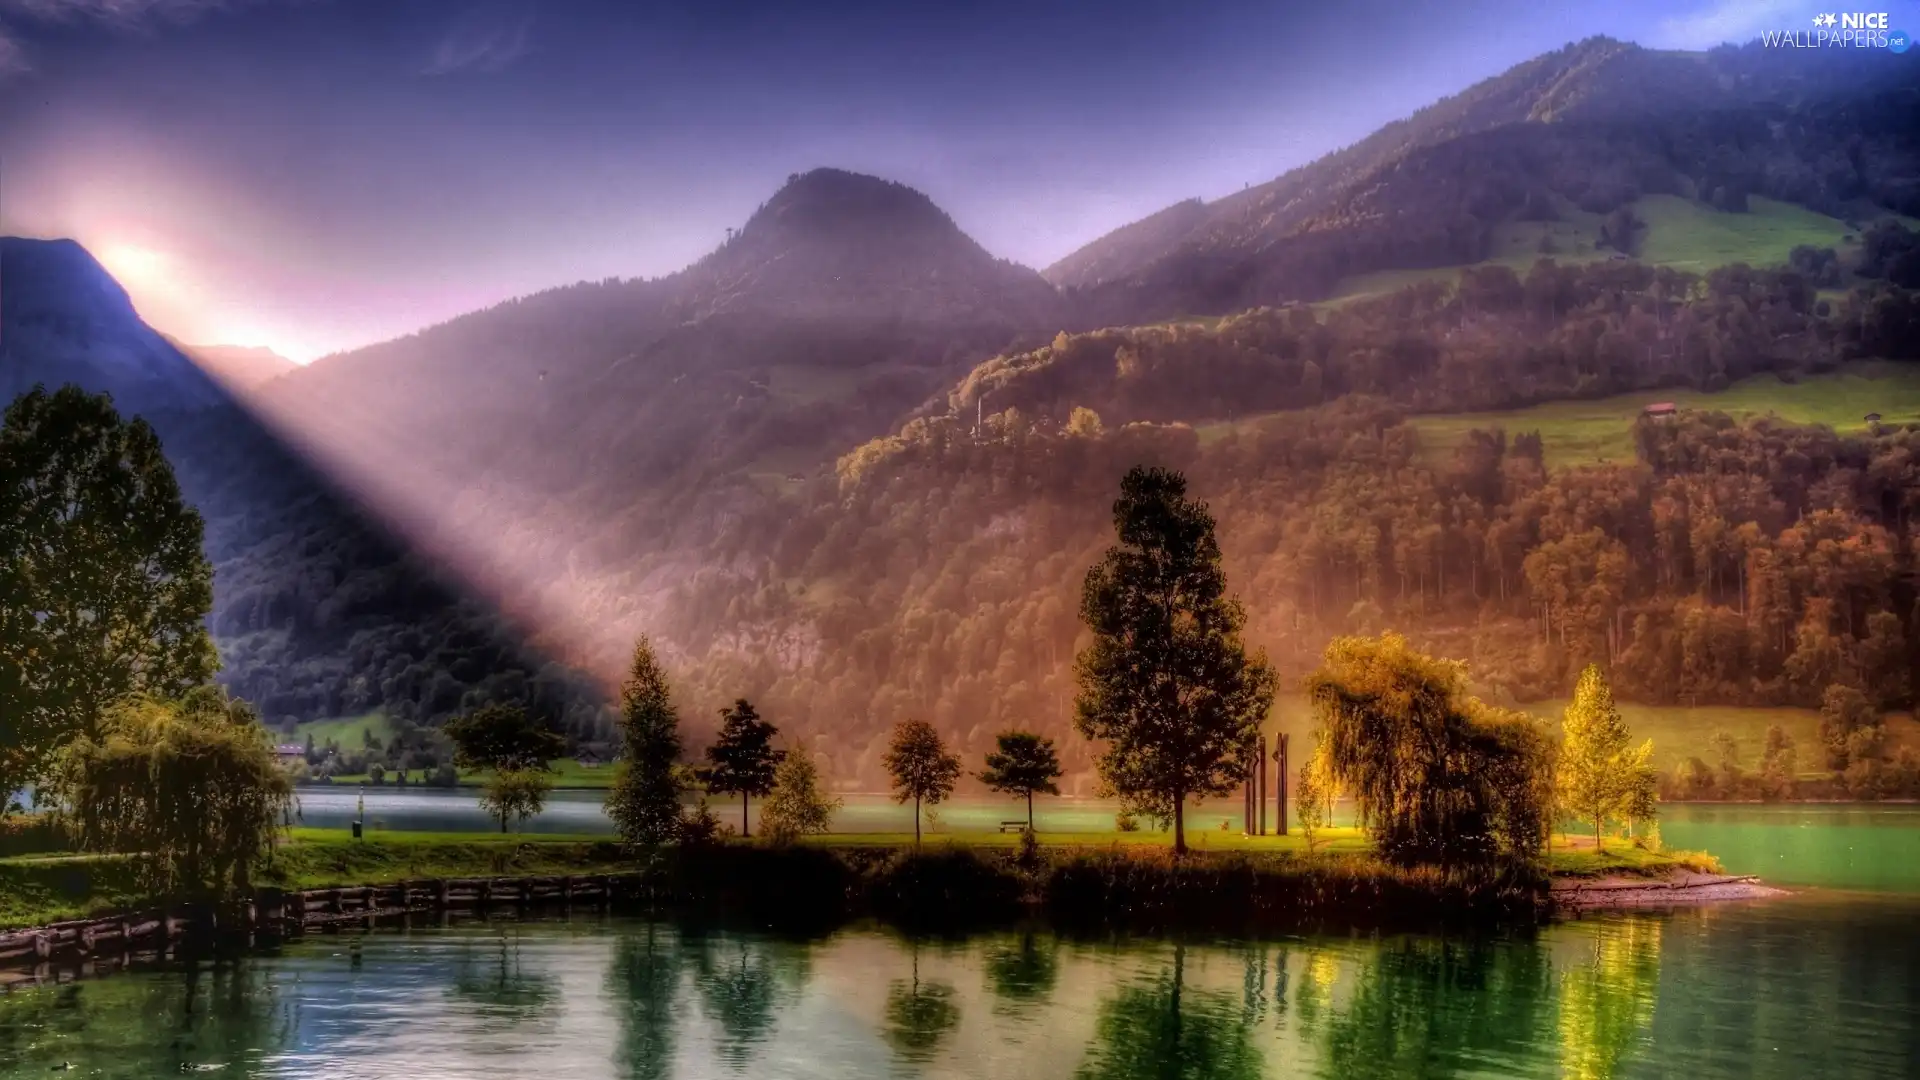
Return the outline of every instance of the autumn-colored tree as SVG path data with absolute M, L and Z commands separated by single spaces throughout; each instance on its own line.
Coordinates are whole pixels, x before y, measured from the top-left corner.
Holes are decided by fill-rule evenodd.
M 817 768 L 811 756 L 803 751 L 786 751 L 776 767 L 773 789 L 764 803 L 761 818 L 764 837 L 776 843 L 788 843 L 803 836 L 827 832 L 834 814 L 842 807 L 842 800 L 821 793 Z
M 1360 817 L 1381 854 L 1396 863 L 1485 868 L 1502 858 L 1525 864 L 1535 858 L 1544 842 L 1553 749 L 1541 724 L 1524 714 L 1493 708 L 1467 695 L 1464 665 L 1422 655 L 1395 633 L 1374 638 L 1342 637 L 1328 645 L 1321 667 L 1306 682 L 1319 724 L 1327 775 L 1355 798 Z
M 1596 851 L 1603 847 L 1604 825 L 1609 818 L 1627 818 L 1639 794 L 1652 785 L 1651 740 L 1636 749 L 1631 746 L 1631 735 L 1615 704 L 1610 686 L 1598 665 L 1590 665 L 1581 672 L 1573 698 L 1564 713 L 1555 787 L 1557 801 L 1571 812 L 1589 817 L 1594 825 Z
M 1077 659 L 1076 726 L 1082 735 L 1105 744 L 1097 763 L 1102 781 L 1128 805 L 1174 822 L 1174 852 L 1185 853 L 1184 810 L 1188 798 L 1228 794 L 1248 774 L 1256 729 L 1271 707 L 1275 678 L 1263 655 L 1248 656 L 1240 640 L 1245 611 L 1227 595 L 1213 520 L 1205 505 L 1187 498 L 1185 477 L 1165 469 L 1136 467 L 1125 475 L 1112 515 L 1119 542 L 1086 574 L 1080 613 L 1094 638 Z
M 924 720 L 905 720 L 896 725 L 889 747 L 882 762 L 892 778 L 895 802 L 906 803 L 909 799 L 914 803 L 915 839 L 917 846 L 921 841 L 921 811 L 923 805 L 938 805 L 949 796 L 961 772 L 961 763 L 958 757 L 948 752 L 937 731 Z

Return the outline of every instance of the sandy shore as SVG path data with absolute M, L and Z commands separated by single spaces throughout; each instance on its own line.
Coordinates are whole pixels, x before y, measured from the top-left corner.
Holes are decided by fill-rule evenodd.
M 1762 885 L 1756 876 L 1715 875 L 1682 871 L 1664 879 L 1613 877 L 1557 882 L 1552 886 L 1551 895 L 1556 906 L 1574 909 L 1667 907 L 1700 903 L 1760 898 L 1783 895 L 1785 890 Z

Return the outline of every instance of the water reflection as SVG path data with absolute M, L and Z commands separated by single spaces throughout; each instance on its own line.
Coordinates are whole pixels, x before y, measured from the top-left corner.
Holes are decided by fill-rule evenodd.
M 1262 1055 L 1253 1042 L 1253 1026 L 1230 994 L 1185 986 L 1186 945 L 1175 945 L 1171 962 L 1160 973 L 1124 987 L 1101 1008 L 1094 1038 L 1076 1075 L 1084 1080 L 1136 1080 L 1186 1078 L 1213 1080 L 1257 1080 L 1262 1074 Z
M 1643 1042 L 1653 1022 L 1658 990 L 1662 922 L 1649 918 L 1613 918 L 1591 921 L 1566 928 L 1569 938 L 1585 937 L 1583 956 L 1565 968 L 1559 980 L 1559 1029 L 1561 1048 L 1561 1074 L 1567 1080 L 1612 1080 L 1636 1044 Z
M 911 978 L 890 982 L 885 1008 L 885 1038 L 903 1063 L 917 1066 L 932 1061 L 943 1038 L 959 1024 L 960 1012 L 954 1001 L 955 989 L 950 983 L 937 980 L 922 980 L 920 973 L 920 945 L 915 942 L 908 945 L 911 956 Z
M 78 1076 L 144 1078 L 218 1065 L 220 1076 L 294 1078 L 605 1076 L 652 1078 L 1064 1077 L 1247 1080 L 1257 1077 L 1537 1077 L 1541 1080 L 1920 1075 L 1920 1009 L 1913 972 L 1920 969 L 1920 907 L 1795 903 L 1586 920 L 1515 940 L 1338 937 L 1231 943 L 1071 942 L 1037 931 L 927 944 L 856 928 L 813 942 L 619 919 L 493 923 L 360 936 L 320 936 L 235 961 L 157 969 L 0 993 L 0 1077 L 43 1076 L 66 1061 Z
M 683 965 L 678 934 L 651 920 L 636 934 L 623 934 L 615 940 L 608 978 L 618 1032 L 614 1058 L 621 1075 L 638 1080 L 659 1080 L 672 1075 L 679 1023 L 676 1015 Z
M 720 1029 L 716 1047 L 720 1059 L 736 1071 L 744 1071 L 756 1048 L 768 1041 L 775 1027 L 776 1009 L 800 997 L 806 986 L 809 968 L 804 947 L 720 935 L 702 942 L 693 957 L 703 1014 Z
M 1011 942 L 996 943 L 985 947 L 982 961 L 988 983 L 999 1000 L 996 1008 L 1005 1015 L 1029 1015 L 1047 1000 L 1058 978 L 1057 942 L 1050 936 L 1026 930 Z

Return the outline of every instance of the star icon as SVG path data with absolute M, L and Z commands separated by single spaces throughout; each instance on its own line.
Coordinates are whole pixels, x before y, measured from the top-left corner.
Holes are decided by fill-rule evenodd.
M 1813 26 L 1820 27 L 1825 25 L 1825 15 L 1815 15 L 1812 19 Z
M 1824 22 L 1826 26 L 1830 28 L 1836 24 L 1836 16 L 1830 13 L 1823 15 Z

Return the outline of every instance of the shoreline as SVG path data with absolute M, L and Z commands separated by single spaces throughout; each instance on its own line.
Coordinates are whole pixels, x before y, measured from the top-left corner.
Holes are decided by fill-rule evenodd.
M 1681 869 L 1660 880 L 1609 875 L 1594 879 L 1560 879 L 1549 888 L 1554 908 L 1575 912 L 1599 910 L 1649 910 L 1714 903 L 1761 899 L 1789 895 L 1789 890 L 1763 884 L 1758 875 L 1703 874 Z

